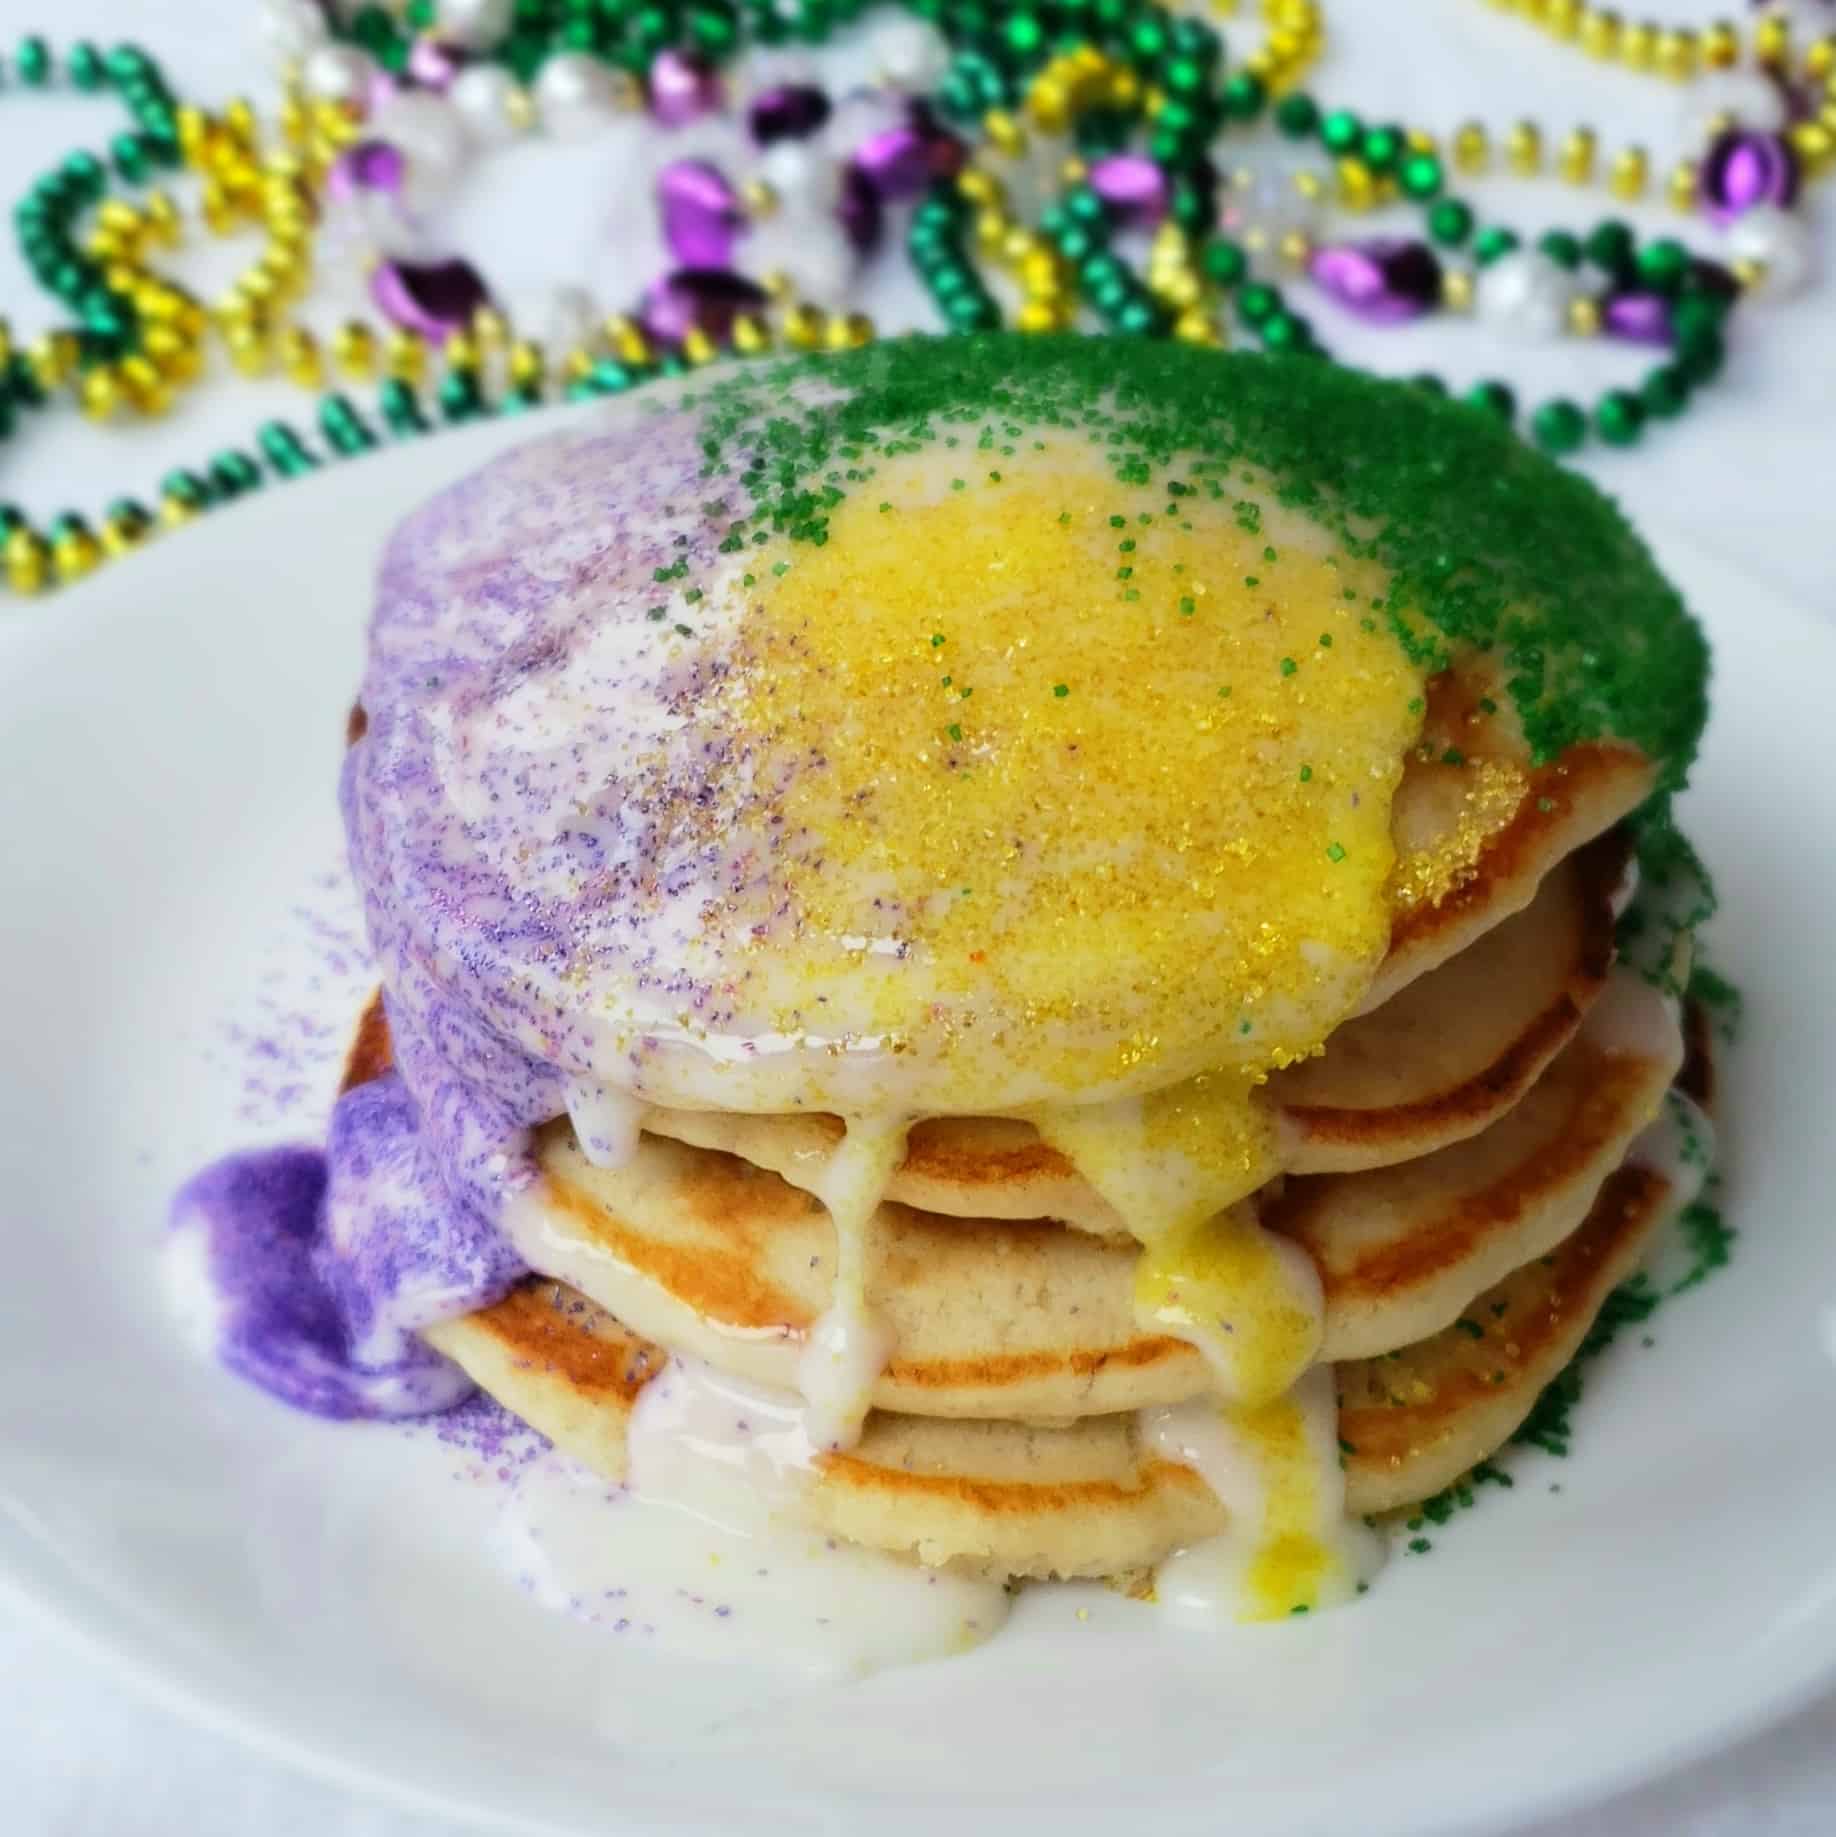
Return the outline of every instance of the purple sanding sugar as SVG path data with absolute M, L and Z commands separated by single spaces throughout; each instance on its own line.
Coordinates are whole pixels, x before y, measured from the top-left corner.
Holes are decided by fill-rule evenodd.
M 410 1357 L 389 1368 L 358 1369 L 348 1360 L 346 1328 L 337 1305 L 312 1268 L 327 1184 L 327 1157 L 315 1148 L 283 1147 L 230 1156 L 193 1178 L 174 1199 L 173 1230 L 200 1234 L 204 1265 L 219 1310 L 218 1351 L 226 1366 L 294 1407 L 334 1420 L 385 1416 L 446 1407 L 470 1385 L 446 1362 L 418 1344 Z

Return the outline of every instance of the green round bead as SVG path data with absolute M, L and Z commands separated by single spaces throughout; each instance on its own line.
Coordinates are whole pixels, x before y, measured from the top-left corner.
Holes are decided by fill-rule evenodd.
M 1646 412 L 1651 416 L 1661 418 L 1675 418 L 1687 407 L 1692 384 L 1682 367 L 1672 364 L 1655 367 L 1642 382 L 1640 393 Z
M 15 57 L 15 66 L 20 82 L 29 87 L 44 87 L 48 82 L 52 72 L 52 60 L 48 45 L 42 37 L 34 35 L 23 40 Z
M 1430 236 L 1443 246 L 1456 247 L 1464 243 L 1473 230 L 1474 215 L 1470 206 L 1460 199 L 1449 197 L 1436 200 L 1429 212 L 1427 222 Z
M 142 183 L 149 175 L 152 162 L 151 152 L 145 137 L 136 131 L 129 130 L 116 134 L 110 141 L 111 159 L 119 176 L 129 183 Z
M 1002 39 L 1007 51 L 1023 60 L 1031 60 L 1044 49 L 1046 42 L 1046 29 L 1036 13 L 1026 10 L 1016 10 L 1010 15 L 1002 29 Z
M 1553 229 L 1546 232 L 1539 238 L 1537 246 L 1544 255 L 1564 269 L 1573 270 L 1579 267 L 1582 259 L 1582 246 L 1579 239 L 1570 233 L 1559 229 Z
M 1655 291 L 1666 294 L 1673 293 L 1681 286 L 1691 264 L 1691 254 L 1683 244 L 1671 238 L 1660 238 L 1639 249 L 1635 259 L 1640 279 Z
M 1319 126 L 1320 139 L 1327 149 L 1337 154 L 1349 154 L 1356 149 L 1363 135 L 1363 125 L 1355 114 L 1347 110 L 1335 110 L 1324 117 Z
M 1304 92 L 1294 91 L 1283 97 L 1276 105 L 1275 118 L 1279 131 L 1291 138 L 1300 138 L 1313 133 L 1319 124 L 1320 112 L 1314 99 Z
M 1477 383 L 1465 393 L 1463 400 L 1468 404 L 1492 414 L 1508 425 L 1515 420 L 1517 405 L 1515 394 L 1507 384 L 1495 379 L 1487 379 Z
M 1268 350 L 1286 352 L 1301 349 L 1308 341 L 1310 328 L 1305 320 L 1284 309 L 1279 308 L 1261 319 L 1256 328 L 1257 336 Z
M 1447 386 L 1443 379 L 1436 373 L 1424 371 L 1416 374 L 1409 379 L 1412 385 L 1426 393 L 1437 396 L 1446 396 L 1448 392 Z
M 1242 246 L 1227 237 L 1213 236 L 1205 243 L 1201 256 L 1201 267 L 1208 278 L 1224 287 L 1234 287 L 1240 284 L 1249 272 L 1248 256 Z
M 168 472 L 160 481 L 160 493 L 196 510 L 208 505 L 216 495 L 211 482 L 207 477 L 187 469 L 179 468 Z
M 1173 222 L 1189 234 L 1201 233 L 1213 218 L 1214 204 L 1211 187 L 1196 181 L 1188 175 L 1182 175 L 1173 184 L 1169 206 L 1169 214 Z
M 1440 162 L 1432 153 L 1417 152 L 1409 154 L 1402 162 L 1398 176 L 1400 186 L 1404 194 L 1419 201 L 1435 198 L 1440 192 L 1444 183 L 1444 171 Z
M 1366 129 L 1359 144 L 1359 153 L 1364 163 L 1376 172 L 1387 172 L 1396 165 L 1404 150 L 1405 142 L 1401 129 L 1388 125 L 1380 125 Z
M 1129 301 L 1116 316 L 1115 323 L 1119 331 L 1133 335 L 1147 335 L 1159 329 L 1159 316 L 1150 302 L 1139 297 Z
M 1502 226 L 1489 226 L 1479 232 L 1474 243 L 1474 259 L 1482 266 L 1486 265 L 1519 246 L 1520 240 L 1515 232 Z
M 1255 326 L 1282 309 L 1281 295 L 1274 287 L 1261 283 L 1252 283 L 1241 288 L 1236 296 L 1238 313 L 1247 324 Z
M 1707 381 L 1719 372 L 1725 359 L 1725 345 L 1719 328 L 1703 327 L 1677 340 L 1677 363 L 1693 384 Z
M 1226 116 L 1239 121 L 1254 120 L 1266 105 L 1268 98 L 1266 85 L 1252 72 L 1240 69 L 1227 77 L 1219 94 Z
M 1189 99 L 1203 95 L 1208 75 L 1207 67 L 1197 58 L 1183 55 L 1169 57 L 1163 65 L 1160 73 L 1162 86 L 1172 95 Z
M 106 69 L 100 53 L 92 43 L 84 41 L 73 47 L 66 60 L 66 70 L 72 85 L 80 91 L 91 92 L 101 87 L 106 79 Z
M 1586 415 L 1574 402 L 1565 398 L 1554 398 L 1540 405 L 1531 417 L 1531 430 L 1536 443 L 1547 452 L 1556 455 L 1565 455 L 1576 451 L 1585 439 L 1587 425 Z
M 1155 12 L 1143 14 L 1129 30 L 1128 45 L 1130 55 L 1140 64 L 1151 65 L 1164 56 L 1169 48 L 1169 30 L 1164 17 Z
M 1584 252 L 1590 262 L 1611 274 L 1618 274 L 1632 261 L 1636 245 L 1632 229 L 1619 219 L 1605 219 L 1594 226 L 1584 241 Z
M 1603 441 L 1615 446 L 1626 446 L 1635 443 L 1641 433 L 1645 418 L 1644 405 L 1636 394 L 1623 390 L 1611 390 L 1604 394 L 1597 405 L 1594 418 L 1595 427 Z
M 1672 310 L 1671 321 L 1673 335 L 1680 341 L 1693 337 L 1705 330 L 1719 331 L 1727 315 L 1728 302 L 1721 297 L 1705 293 L 1687 293 L 1677 300 Z
M 711 58 L 724 59 L 736 49 L 739 41 L 739 26 L 731 13 L 721 8 L 705 5 L 694 8 L 689 15 L 689 32 L 698 49 Z
M 100 199 L 106 184 L 106 168 L 96 156 L 86 151 L 78 151 L 68 156 L 61 165 L 66 187 L 76 200 L 85 203 Z

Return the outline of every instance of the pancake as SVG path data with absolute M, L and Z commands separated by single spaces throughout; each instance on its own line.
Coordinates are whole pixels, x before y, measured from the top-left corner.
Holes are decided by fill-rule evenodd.
M 1636 1134 L 1650 1122 L 1682 1056 L 1674 1026 L 1622 1039 L 1613 1027 L 1620 1003 L 1610 1000 L 1517 1107 L 1477 1137 L 1391 1170 L 1291 1179 L 1262 1205 L 1263 1222 L 1303 1246 L 1322 1276 L 1325 1358 L 1361 1357 L 1406 1345 L 1449 1324 L 1473 1295 L 1572 1232 Z M 889 1331 L 890 1358 L 871 1394 L 876 1408 L 939 1417 L 1068 1418 L 1178 1401 L 1204 1392 L 1210 1380 L 1204 1359 L 1190 1342 L 1142 1330 L 1134 1306 L 1135 1247 L 1038 1221 L 962 1220 L 888 1202 L 869 1221 L 865 1300 Z M 801 1189 L 742 1159 L 647 1136 L 624 1166 L 608 1171 L 589 1162 L 566 1124 L 544 1131 L 537 1156 L 544 1179 L 512 1209 L 511 1238 L 532 1268 L 574 1285 L 640 1332 L 756 1383 L 793 1388 L 800 1349 L 833 1297 L 836 1235 L 822 1206 Z
M 948 1421 L 879 1412 L 853 1450 L 821 1457 L 803 1505 L 819 1528 L 870 1546 L 1014 1576 L 1109 1577 L 1145 1570 L 1176 1548 L 1220 1532 L 1223 1509 L 1191 1468 L 1143 1455 L 1132 1414 L 1110 1414 L 1063 1427 Z M 1612 1288 L 1631 1271 L 1667 1208 L 1668 1188 L 1656 1172 L 1628 1168 L 1610 1178 L 1582 1225 L 1556 1252 L 1533 1261 L 1475 1299 L 1468 1315 L 1482 1335 L 1451 1327 L 1397 1355 L 1337 1367 L 1348 1508 L 1367 1515 L 1427 1498 L 1501 1446 L 1580 1344 Z M 626 1479 L 625 1430 L 638 1396 L 666 1355 L 573 1290 L 534 1279 L 496 1307 L 427 1329 L 426 1337 L 499 1401 L 607 1479 Z

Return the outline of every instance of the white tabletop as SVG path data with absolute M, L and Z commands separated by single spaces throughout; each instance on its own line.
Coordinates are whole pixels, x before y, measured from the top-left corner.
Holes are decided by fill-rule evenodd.
M 433 1837 L 450 1827 L 388 1810 L 315 1782 L 148 1705 L 44 1627 L 0 1617 L 0 1772 L 3 1828 L 19 1837 Z M 1831 280 L 1793 304 L 1741 313 L 1726 376 L 1683 420 L 1629 453 L 1595 452 L 1585 463 L 1641 522 L 1680 529 L 1819 610 L 1836 610 L 1827 576 L 1832 475 L 1836 477 L 1836 264 L 1823 259 Z M 1496 124 L 1531 115 L 1555 130 L 1586 120 L 1609 146 L 1638 139 L 1662 156 L 1678 141 L 1679 91 L 1587 64 L 1477 0 L 1325 0 L 1332 42 L 1313 86 L 1323 98 L 1443 130 L 1472 115 Z M 645 262 L 622 243 L 635 222 L 612 148 L 523 149 L 454 205 L 455 233 L 519 311 L 538 314 L 547 288 L 588 278 L 602 294 L 640 286 Z M 1737 1749 L 1606 1808 L 1539 1827 L 1536 1837 L 1821 1837 L 1836 1827 L 1836 1699 Z M 151 500 L 157 478 L 172 464 L 196 464 L 275 414 L 309 426 L 309 401 L 283 384 L 219 383 L 196 390 L 167 422 L 100 433 L 68 414 L 36 419 L 0 450 L 0 495 L 45 516 L 70 505 L 93 512 L 123 490 Z M 144 43 L 184 94 L 208 102 L 246 93 L 261 106 L 274 93 L 251 4 L 219 0 L 0 0 L 0 50 L 28 31 Z M 1361 332 L 1323 305 L 1312 316 L 1329 344 L 1388 370 L 1440 369 L 1457 386 L 1496 372 L 1513 378 L 1526 400 L 1559 391 L 1585 398 L 1637 369 L 1637 355 L 1615 349 L 1499 348 L 1485 329 L 1439 319 L 1395 333 Z M 0 167 L 9 203 L 31 176 L 78 145 L 99 145 L 118 125 L 110 105 L 59 96 L 0 104 Z M 1497 197 L 1501 214 L 1527 228 L 1594 222 L 1608 201 L 1546 183 Z M 7 236 L 0 250 L 0 311 L 27 337 L 47 318 Z M 210 248 L 189 272 L 207 292 L 227 278 L 248 246 Z M 1836 239 L 1836 212 L 1826 196 L 1812 212 L 1825 245 Z M 1667 14 L 1703 19 L 1732 7 L 1672 0 Z M 910 309 L 896 291 L 884 297 L 889 326 Z M 56 618 L 56 602 L 6 616 Z M 1803 8 L 1829 28 L 1827 6 Z

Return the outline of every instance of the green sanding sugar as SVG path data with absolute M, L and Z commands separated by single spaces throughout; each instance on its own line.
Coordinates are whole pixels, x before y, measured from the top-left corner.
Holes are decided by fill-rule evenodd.
M 1349 554 L 1375 559 L 1393 576 L 1382 611 L 1413 659 L 1438 668 L 1455 649 L 1484 648 L 1499 656 L 1525 731 L 1540 760 L 1582 741 L 1611 735 L 1637 744 L 1662 765 L 1664 789 L 1681 784 L 1705 720 L 1708 661 L 1704 637 L 1618 508 L 1587 480 L 1550 462 L 1488 415 L 1448 398 L 1301 357 L 1219 353 L 1174 344 L 1078 336 L 989 335 L 897 338 L 845 353 L 817 353 L 748 368 L 698 396 L 706 474 L 739 486 L 754 524 L 797 541 L 824 542 L 840 489 L 823 476 L 839 453 L 891 456 L 957 438 L 945 430 L 990 422 L 1085 431 L 1103 443 L 1119 481 L 1231 501 L 1239 523 L 1254 528 L 1256 505 L 1222 489 L 1251 470 L 1281 501 L 1331 529 Z

